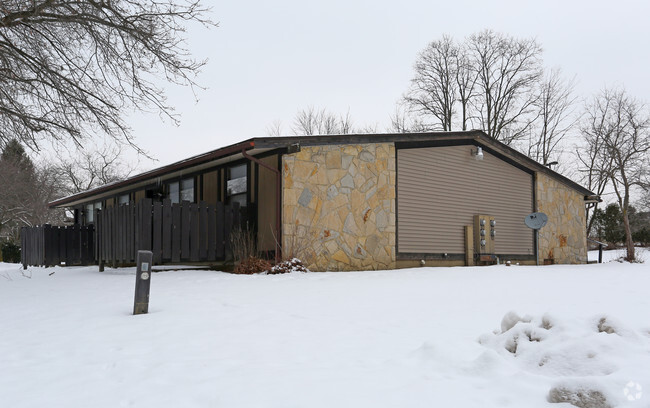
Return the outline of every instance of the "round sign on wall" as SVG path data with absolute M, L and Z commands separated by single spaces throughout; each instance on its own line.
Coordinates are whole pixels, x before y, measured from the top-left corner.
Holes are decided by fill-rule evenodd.
M 544 213 L 540 212 L 532 213 L 525 217 L 525 223 L 529 228 L 537 230 L 545 226 L 548 221 L 548 216 Z

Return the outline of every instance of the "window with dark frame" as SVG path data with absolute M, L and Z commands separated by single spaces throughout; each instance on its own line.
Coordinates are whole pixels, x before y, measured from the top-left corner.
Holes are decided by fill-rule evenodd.
M 186 178 L 179 181 L 174 181 L 167 184 L 167 196 L 173 204 L 182 202 L 183 201 L 195 202 L 194 186 L 195 184 L 194 177 L 189 177 L 191 178 Z
M 89 225 L 94 223 L 94 210 L 96 209 L 101 210 L 102 208 L 102 203 L 103 202 L 99 201 L 98 202 L 87 204 L 84 207 L 84 225 Z
M 237 201 L 241 207 L 246 207 L 247 203 L 247 164 L 242 164 L 228 168 L 227 177 L 226 193 L 227 201 L 226 199 L 227 205 Z
M 130 200 L 130 194 L 123 194 L 119 196 L 117 202 L 118 200 L 118 205 L 124 205 L 129 204 Z

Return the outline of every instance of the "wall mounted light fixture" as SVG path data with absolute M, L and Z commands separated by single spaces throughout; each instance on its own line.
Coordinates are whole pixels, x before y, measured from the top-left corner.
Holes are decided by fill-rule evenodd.
M 472 154 L 474 155 L 476 160 L 483 160 L 484 156 L 483 152 L 482 147 L 477 147 L 476 150 L 472 150 Z

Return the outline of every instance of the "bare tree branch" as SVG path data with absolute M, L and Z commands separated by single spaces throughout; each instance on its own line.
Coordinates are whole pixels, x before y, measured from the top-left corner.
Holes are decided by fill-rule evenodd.
M 648 178 L 648 167 L 650 163 L 650 115 L 646 106 L 630 96 L 622 89 L 605 89 L 588 104 L 585 122 L 582 128 L 582 133 L 586 146 L 580 159 L 585 166 L 584 172 L 587 177 L 587 181 L 601 188 L 608 184 L 613 188 L 622 213 L 626 236 L 627 258 L 630 262 L 636 259 L 629 218 L 631 196 L 634 188 L 645 188 Z
M 576 97 L 574 96 L 575 80 L 566 80 L 562 77 L 560 69 L 553 69 L 547 73 L 539 84 L 539 96 L 536 101 L 535 106 L 538 112 L 536 121 L 530 132 L 530 138 L 528 142 L 528 156 L 545 165 L 551 162 L 551 157 L 556 154 L 561 143 L 570 130 L 575 126 L 579 118 L 574 112 Z
M 480 117 L 481 127 L 490 136 L 508 145 L 523 137 L 534 120 L 535 87 L 542 73 L 541 62 L 541 48 L 534 39 L 517 39 L 499 34 L 488 30 L 469 36 L 468 44 L 472 65 L 478 72 L 477 85 L 479 89 L 478 97 L 474 99 L 474 108 Z
M 338 116 L 325 110 L 327 109 L 316 110 L 312 105 L 306 109 L 299 110 L 294 120 L 294 124 L 292 130 L 295 135 L 322 135 L 345 134 L 353 133 L 354 131 L 352 120 L 349 111 L 344 115 Z
M 171 0 L 149 1 L 127 0 L 103 1 L 81 0 L 1 0 L 0 5 L 0 140 L 7 141 L 16 136 L 26 146 L 37 150 L 41 141 L 63 142 L 71 140 L 78 145 L 99 132 L 129 144 L 142 153 L 135 144 L 129 128 L 122 118 L 122 111 L 134 109 L 156 111 L 176 123 L 178 119 L 166 101 L 164 92 L 155 83 L 160 79 L 176 84 L 198 87 L 194 77 L 206 61 L 196 61 L 191 58 L 183 37 L 186 23 L 197 22 L 207 26 L 216 25 L 204 17 L 208 10 L 197 0 Z

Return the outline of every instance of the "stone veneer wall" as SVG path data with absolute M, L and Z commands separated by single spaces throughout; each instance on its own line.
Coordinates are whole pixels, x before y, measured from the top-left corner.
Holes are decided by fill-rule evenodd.
M 540 265 L 546 260 L 551 260 L 555 263 L 568 264 L 587 263 L 586 218 L 584 196 L 576 191 L 555 180 L 550 178 L 542 173 L 536 173 L 536 189 L 537 211 L 547 213 L 549 222 L 539 232 L 539 251 Z
M 283 155 L 283 251 L 285 256 L 297 256 L 308 264 L 310 269 L 318 271 L 329 270 L 366 270 L 395 268 L 395 249 L 396 215 L 395 206 L 395 149 L 392 143 L 377 144 L 309 146 L 301 148 L 301 152 Z

